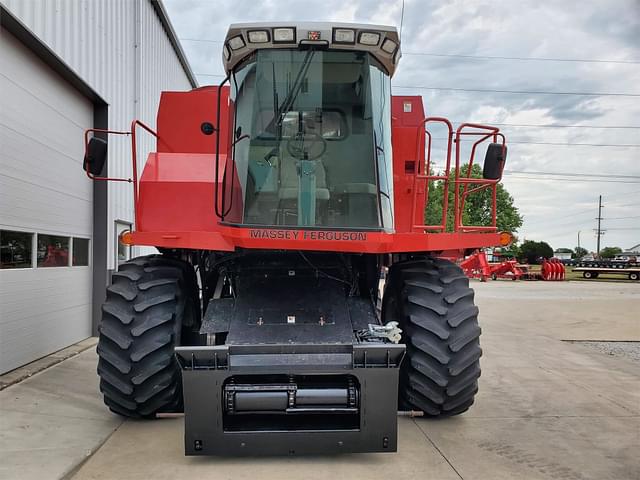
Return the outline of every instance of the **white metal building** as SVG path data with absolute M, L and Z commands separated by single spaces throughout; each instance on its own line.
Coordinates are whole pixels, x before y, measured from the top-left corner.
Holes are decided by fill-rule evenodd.
M 131 185 L 89 181 L 82 169 L 84 130 L 92 127 L 126 131 L 135 117 L 153 127 L 161 90 L 186 90 L 198 86 L 161 2 L 153 0 L 0 0 L 0 238 L 1 258 L 0 281 L 0 374 L 86 338 L 95 331 L 109 274 L 121 259 L 131 253 L 117 247 L 117 234 L 133 224 Z M 108 175 L 130 177 L 131 157 L 128 137 L 109 137 Z M 143 136 L 138 158 L 141 165 L 154 140 Z

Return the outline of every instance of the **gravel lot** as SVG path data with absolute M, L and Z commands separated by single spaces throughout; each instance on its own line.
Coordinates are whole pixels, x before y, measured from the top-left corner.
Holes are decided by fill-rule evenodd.
M 578 341 L 573 343 L 594 349 L 604 354 L 612 356 L 624 357 L 630 359 L 636 363 L 640 363 L 640 341 L 624 341 L 612 342 L 590 341 Z

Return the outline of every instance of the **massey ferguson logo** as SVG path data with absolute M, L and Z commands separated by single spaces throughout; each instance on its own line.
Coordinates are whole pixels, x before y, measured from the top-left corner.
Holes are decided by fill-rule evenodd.
M 324 231 L 306 230 L 302 231 L 290 230 L 258 229 L 250 229 L 250 238 L 255 239 L 289 240 L 330 241 L 352 241 L 367 242 L 367 232 L 361 232 Z
M 321 32 L 319 31 L 309 31 L 308 34 L 308 40 L 317 41 L 317 40 L 321 40 Z

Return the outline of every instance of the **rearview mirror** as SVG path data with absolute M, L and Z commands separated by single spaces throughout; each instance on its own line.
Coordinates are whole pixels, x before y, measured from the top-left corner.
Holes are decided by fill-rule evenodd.
M 83 163 L 83 169 L 90 174 L 96 176 L 102 172 L 107 156 L 107 141 L 97 137 L 93 137 L 89 140 Z
M 507 147 L 497 143 L 492 143 L 488 145 L 483 168 L 483 179 L 496 180 L 501 178 L 507 154 Z

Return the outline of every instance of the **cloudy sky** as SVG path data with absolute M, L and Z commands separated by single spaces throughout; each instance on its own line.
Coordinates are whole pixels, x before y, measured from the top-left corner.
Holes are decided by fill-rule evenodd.
M 392 82 L 394 94 L 422 95 L 428 115 L 446 116 L 455 122 L 468 121 L 499 124 L 511 146 L 504 181 L 525 219 L 518 237 L 549 242 L 554 247 L 576 247 L 579 231 L 581 246 L 594 251 L 598 195 L 603 196 L 603 246 L 629 247 L 640 243 L 640 0 L 475 1 L 405 0 L 402 34 L 403 57 Z M 163 0 L 200 84 L 219 83 L 222 73 L 221 44 L 230 23 L 254 21 L 338 21 L 401 25 L 402 0 L 227 0 Z M 468 90 L 500 90 L 504 92 L 463 91 Z

